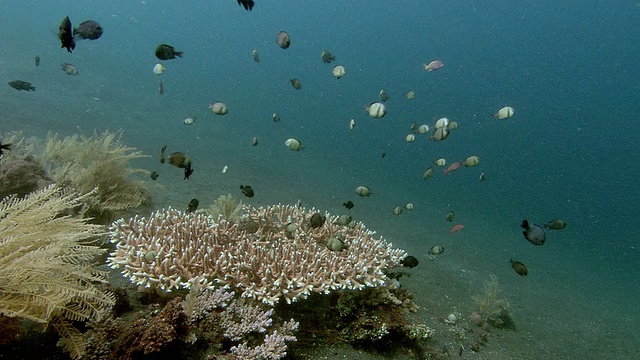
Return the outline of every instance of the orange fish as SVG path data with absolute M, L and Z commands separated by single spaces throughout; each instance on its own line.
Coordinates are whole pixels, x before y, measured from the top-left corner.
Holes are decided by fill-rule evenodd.
M 443 174 L 446 175 L 450 173 L 455 171 L 463 165 L 463 161 L 459 161 L 459 162 L 452 163 L 447 169 L 443 169 Z
M 464 225 L 460 224 L 456 224 L 458 225 L 453 226 L 449 231 L 450 234 L 454 234 L 458 232 L 459 231 L 464 228 Z

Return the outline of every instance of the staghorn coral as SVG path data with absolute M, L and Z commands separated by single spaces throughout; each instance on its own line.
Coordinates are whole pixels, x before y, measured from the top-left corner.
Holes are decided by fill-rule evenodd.
M 101 134 L 95 133 L 89 137 L 78 134 L 60 139 L 57 134 L 49 134 L 45 142 L 35 139 L 28 139 L 26 146 L 28 151 L 32 152 L 34 157 L 46 170 L 46 176 L 59 185 L 71 188 L 80 193 L 85 193 L 97 189 L 84 200 L 87 206 L 86 215 L 101 223 L 108 224 L 115 218 L 123 215 L 132 209 L 148 207 L 151 201 L 146 182 L 134 176 L 138 174 L 146 174 L 146 170 L 128 167 L 131 160 L 148 157 L 121 142 L 122 131 L 112 132 L 106 131 Z
M 68 322 L 100 319 L 114 302 L 114 297 L 96 288 L 93 283 L 106 282 L 106 273 L 93 268 L 92 261 L 106 251 L 92 244 L 98 234 L 105 230 L 102 226 L 91 225 L 81 218 L 61 215 L 69 208 L 78 207 L 85 198 L 70 192 L 66 193 L 58 187 L 53 185 L 29 195 L 23 199 L 9 197 L 0 201 L 0 315 L 24 318 L 40 323 L 53 325 L 63 338 L 62 343 L 74 359 L 80 357 L 84 350 L 78 337 L 80 333 Z
M 498 283 L 497 277 L 494 275 L 490 275 L 489 279 L 484 281 L 482 291 L 472 296 L 472 298 L 476 303 L 478 310 L 478 314 L 483 321 L 497 327 L 499 327 L 505 323 L 509 317 L 508 313 L 509 305 L 507 299 L 503 296 Z
M 221 195 L 208 210 L 209 214 L 214 218 L 212 219 L 218 219 L 221 215 L 223 219 L 233 223 L 238 221 L 243 214 L 243 203 L 237 200 L 230 194 L 226 195 Z
M 120 268 L 125 276 L 138 285 L 155 286 L 168 290 L 191 286 L 191 280 L 197 277 L 203 287 L 226 286 L 235 289 L 244 297 L 254 298 L 272 306 L 282 297 L 289 303 L 308 296 L 312 292 L 326 293 L 340 289 L 361 289 L 383 285 L 388 279 L 383 272 L 396 266 L 406 254 L 383 239 L 373 239 L 374 234 L 361 223 L 349 227 L 336 224 L 337 216 L 326 213 L 327 222 L 317 228 L 311 228 L 308 220 L 316 211 L 293 206 L 276 205 L 262 208 L 245 207 L 246 215 L 235 224 L 223 219 L 214 220 L 210 215 L 186 213 L 173 209 L 157 211 L 147 218 L 137 216 L 127 221 L 121 219 L 113 223 L 110 229 L 111 241 L 118 245 L 107 261 L 112 268 Z M 341 240 L 346 248 L 340 252 L 328 250 L 325 242 L 330 236 Z

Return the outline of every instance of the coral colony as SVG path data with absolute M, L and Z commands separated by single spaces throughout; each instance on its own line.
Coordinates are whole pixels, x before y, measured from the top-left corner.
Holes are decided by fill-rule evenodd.
M 194 278 L 205 288 L 225 287 L 240 293 L 242 297 L 257 299 L 272 306 L 282 298 L 288 303 L 308 297 L 312 292 L 327 293 L 339 289 L 360 289 L 384 285 L 387 280 L 384 271 L 397 266 L 406 254 L 381 238 L 373 239 L 373 232 L 359 222 L 352 227 L 335 224 L 336 216 L 326 213 L 327 221 L 319 228 L 309 227 L 308 220 L 315 211 L 288 205 L 275 205 L 261 208 L 245 207 L 245 213 L 236 223 L 219 217 L 217 221 L 209 215 L 188 213 L 172 209 L 156 211 L 148 218 L 135 216 L 127 221 L 121 219 L 113 223 L 110 229 L 111 241 L 118 245 L 108 260 L 110 266 L 120 270 L 135 284 L 167 290 L 190 287 Z M 325 242 L 331 237 L 339 239 L 345 246 L 343 251 L 330 251 Z

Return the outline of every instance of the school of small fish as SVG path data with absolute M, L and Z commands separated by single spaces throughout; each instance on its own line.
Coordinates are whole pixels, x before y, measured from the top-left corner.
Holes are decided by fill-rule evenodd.
M 421 177 L 425 182 L 434 183 L 434 177 L 441 172 L 436 168 L 442 168 L 441 182 L 453 176 L 463 176 L 457 173 L 472 172 L 475 185 L 488 179 L 484 172 L 475 172 L 474 168 L 481 166 L 481 160 L 478 155 L 472 154 L 451 158 L 439 156 L 427 165 Z M 445 117 L 440 117 L 431 124 L 412 123 L 408 134 L 404 135 L 404 142 L 410 144 L 417 143 L 421 138 L 432 141 L 436 153 L 442 148 L 437 144 L 448 139 L 460 126 L 458 122 Z M 95 20 L 86 20 L 74 28 L 71 20 L 67 15 L 58 26 L 58 38 L 62 47 L 70 54 L 77 48 L 76 40 L 98 40 L 103 34 L 105 29 Z M 540 226 L 525 219 L 521 223 L 522 233 L 526 240 L 536 246 L 544 246 L 546 239 L 546 230 L 563 230 L 567 225 L 565 220 L 556 218 Z M 370 103 L 364 107 L 367 116 L 380 122 L 403 96 L 390 96 L 388 92 L 397 93 L 392 89 L 380 89 Z M 155 56 L 152 72 L 161 79 L 169 75 L 162 76 L 167 70 L 166 62 L 172 60 L 178 63 L 184 52 L 176 49 L 172 44 L 160 43 L 151 51 Z M 194 171 L 191 158 L 182 152 L 173 152 L 167 157 L 168 163 L 178 168 L 184 169 L 184 179 L 188 180 Z M 433 58 L 422 65 L 423 72 L 447 72 L 443 59 Z M 509 105 L 497 109 L 487 115 L 499 120 L 511 119 L 515 114 L 515 109 Z M 290 49 L 292 43 L 292 38 L 288 31 L 279 31 L 275 37 L 275 43 L 282 50 Z M 207 106 L 214 115 L 223 116 L 229 113 L 228 104 L 222 101 L 213 101 Z M 286 149 L 297 152 L 306 149 L 301 140 L 295 137 L 289 137 L 284 142 Z M 15 80 L 8 82 L 9 86 L 19 91 L 35 91 L 35 86 L 24 80 Z M 347 75 L 347 64 L 336 64 L 331 68 L 330 75 L 336 79 L 341 79 Z M 367 122 L 358 120 L 358 128 L 356 122 L 359 114 L 351 114 L 347 129 L 356 132 L 367 126 Z M 518 275 L 527 276 L 529 272 L 526 265 L 522 262 L 510 259 L 511 266 Z M 414 208 L 414 204 L 410 202 L 403 205 L 389 206 L 392 214 L 397 216 Z M 373 196 L 374 192 L 366 185 L 359 185 L 354 188 L 357 195 L 365 199 Z M 321 63 L 330 64 L 336 62 L 338 58 L 327 50 L 321 50 L 320 57 Z M 76 66 L 65 62 L 60 65 L 65 74 L 75 76 L 80 74 Z M 306 91 L 300 78 L 292 77 L 288 79 L 292 87 L 302 93 Z M 256 3 L 252 0 L 237 0 L 238 5 L 248 11 L 252 10 Z M 431 256 L 440 255 L 444 252 L 444 247 L 440 244 L 431 246 L 428 252 Z M 250 185 L 240 185 L 241 193 L 246 197 L 254 197 L 254 191 Z M 259 64 L 263 58 L 256 47 L 250 52 L 254 63 Z M 465 229 L 464 224 L 460 223 L 451 227 L 448 232 L 451 236 Z M 345 214 L 336 220 L 347 225 L 352 222 L 352 216 Z M 190 126 L 196 124 L 196 116 L 190 116 L 183 119 L 183 124 Z M 337 240 L 328 247 L 335 251 L 342 251 L 343 243 Z M 414 91 L 405 89 L 404 99 L 413 100 L 417 96 Z M 311 227 L 323 223 L 325 219 L 318 217 L 311 219 Z M 160 79 L 157 89 L 160 95 L 164 94 L 165 86 Z M 349 212 L 355 205 L 351 200 L 342 204 Z M 196 198 L 189 205 L 189 211 L 195 211 L 198 207 Z M 276 111 L 271 116 L 274 123 L 280 123 L 280 115 Z M 446 220 L 452 222 L 455 216 L 453 210 L 446 213 Z M 166 145 L 160 151 L 160 162 L 164 164 Z M 417 259 L 413 258 L 407 261 L 409 267 L 417 266 Z M 41 57 L 37 54 L 34 59 L 35 66 L 41 66 Z M 157 180 L 159 176 L 158 172 L 152 171 L 149 176 L 153 180 Z M 254 147 L 258 145 L 258 137 L 253 136 L 250 144 Z M 0 150 L 10 150 L 11 144 L 3 144 Z M 380 153 L 383 159 L 387 154 L 383 147 Z M 229 166 L 225 165 L 222 170 L 223 174 L 227 172 Z M 420 76 L 421 71 L 417 70 L 416 76 Z M 181 44 L 186 48 L 190 44 Z M 490 165 L 492 159 L 486 159 Z M 269 55 L 269 50 L 262 53 Z M 468 228 L 464 232 L 473 230 Z M 231 106 L 242 106 L 237 104 Z

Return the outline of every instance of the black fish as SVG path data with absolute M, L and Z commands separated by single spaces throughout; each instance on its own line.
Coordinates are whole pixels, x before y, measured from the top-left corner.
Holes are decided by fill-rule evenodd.
M 526 219 L 522 221 L 521 226 L 524 229 L 523 234 L 528 241 L 535 245 L 539 246 L 543 245 L 546 239 L 546 235 L 543 228 L 535 224 L 530 224 Z
M 72 27 L 71 22 L 68 16 L 63 19 L 59 27 L 58 36 L 61 42 L 61 48 L 66 48 L 69 53 L 72 53 L 72 50 L 75 49 L 75 43 L 72 32 Z
M 416 267 L 419 263 L 418 259 L 413 256 L 407 256 L 401 260 L 400 259 L 400 264 L 401 262 L 402 266 L 411 268 Z
M 31 84 L 31 83 L 20 80 L 15 80 L 8 83 L 11 87 L 19 91 L 25 90 L 26 91 L 35 91 L 36 89 Z
M 150 178 L 155 181 L 159 176 L 159 174 L 155 171 L 154 171 L 150 174 Z
M 237 0 L 238 5 L 239 5 L 243 6 L 245 10 L 250 11 L 251 11 L 255 4 L 256 3 L 252 0 Z
M 76 35 L 82 39 L 96 40 L 96 39 L 100 38 L 103 33 L 103 29 L 100 24 L 92 20 L 88 20 L 83 22 L 77 27 L 73 31 L 73 35 Z
M 11 150 L 12 144 L 1 144 L 0 142 L 0 156 L 2 156 L 4 150 Z
M 344 207 L 350 210 L 351 209 L 355 206 L 353 202 L 349 200 L 350 201 L 348 201 L 344 203 L 343 204 Z
M 251 186 L 247 186 L 241 185 L 240 188 L 242 193 L 247 197 L 252 197 L 254 196 L 254 192 Z
M 168 60 L 173 59 L 177 57 L 181 57 L 183 53 L 184 52 L 176 51 L 173 46 L 165 44 L 159 44 L 155 51 L 155 55 L 158 59 L 163 60 Z
M 184 169 L 185 169 L 185 173 L 184 180 L 188 180 L 192 174 L 194 170 L 193 170 L 191 166 L 191 162 L 189 161 L 188 161 L 185 166 Z
M 34 59 L 35 65 L 37 68 L 40 64 L 40 59 L 39 55 L 36 55 Z
M 322 226 L 325 223 L 326 217 L 319 213 L 316 213 L 312 215 L 309 221 L 311 228 L 318 228 Z
M 199 201 L 195 198 L 191 200 L 188 205 L 187 212 L 190 213 L 196 211 L 198 207 L 199 203 Z
M 510 262 L 512 267 L 517 274 L 521 276 L 527 276 L 528 274 L 528 270 L 525 264 L 519 261 L 515 261 L 511 259 Z

